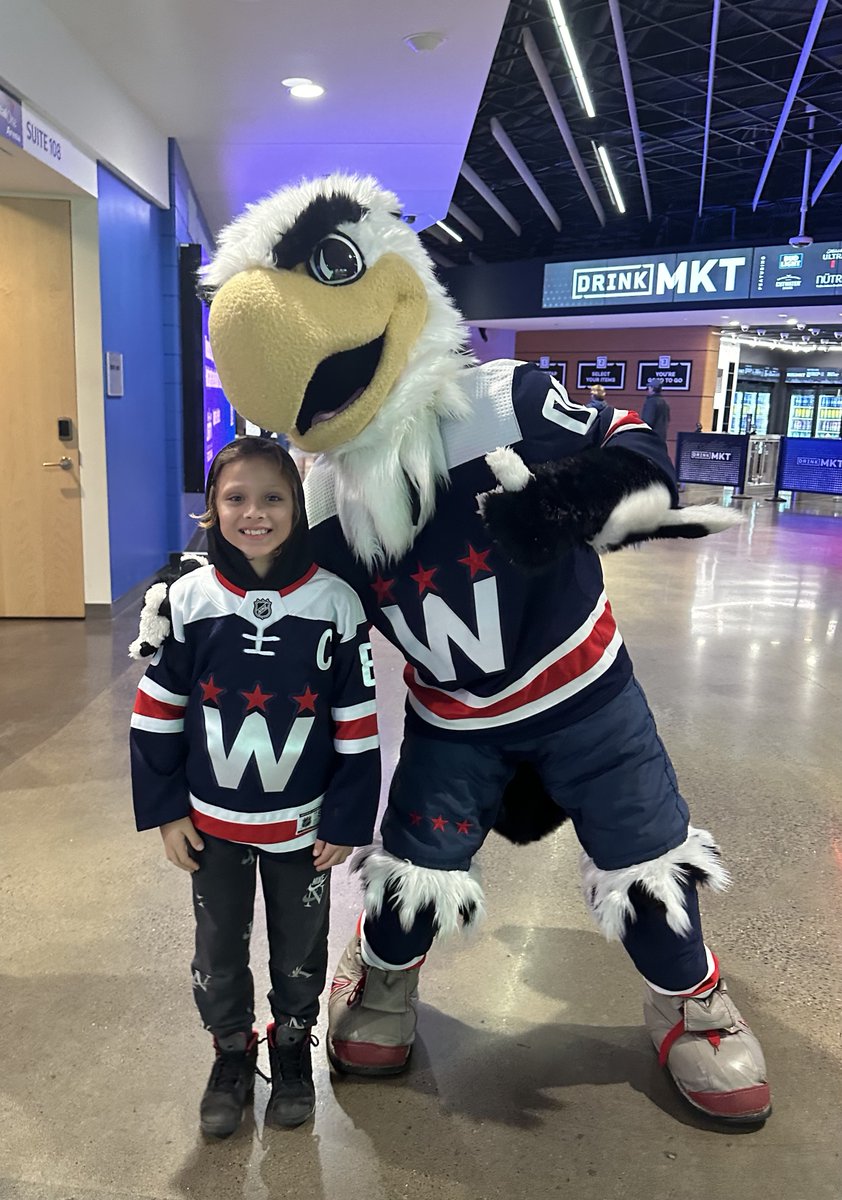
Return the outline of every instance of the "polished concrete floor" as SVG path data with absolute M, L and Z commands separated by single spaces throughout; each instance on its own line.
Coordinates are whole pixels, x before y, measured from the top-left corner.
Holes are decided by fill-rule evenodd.
M 607 563 L 609 593 L 697 822 L 717 832 L 736 879 L 730 894 L 705 900 L 706 929 L 740 1004 L 766 1045 L 776 1110 L 764 1129 L 746 1133 L 722 1131 L 684 1107 L 657 1066 L 641 1026 L 639 982 L 620 949 L 606 945 L 590 923 L 577 889 L 576 846 L 568 831 L 539 846 L 516 850 L 492 837 L 482 855 L 491 915 L 475 940 L 435 951 L 424 970 L 420 1039 L 410 1073 L 398 1080 L 371 1082 L 335 1079 L 318 1050 L 316 1120 L 292 1133 L 263 1131 L 266 1086 L 259 1080 L 253 1118 L 228 1142 L 206 1145 L 197 1131 L 196 1108 L 209 1066 L 209 1046 L 192 1006 L 189 972 L 192 934 L 188 879 L 164 861 L 158 836 L 132 831 L 126 764 L 127 720 L 139 671 L 125 656 L 132 614 L 108 622 L 0 622 L 0 1200 L 159 1200 L 298 1197 L 362 1200 L 574 1197 L 578 1200 L 714 1198 L 820 1200 L 842 1198 L 842 530 L 842 506 L 817 502 L 791 512 L 761 502 L 745 504 L 747 523 L 715 539 L 625 552 Z M 379 687 L 388 768 L 395 761 L 401 721 L 400 664 L 392 651 L 380 650 Z M 332 962 L 351 930 L 357 907 L 357 886 L 342 867 L 334 878 Z M 257 923 L 253 950 L 259 986 L 265 994 L 265 935 Z

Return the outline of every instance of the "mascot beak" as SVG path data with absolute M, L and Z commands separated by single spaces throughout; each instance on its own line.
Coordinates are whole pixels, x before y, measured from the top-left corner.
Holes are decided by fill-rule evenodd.
M 410 264 L 397 253 L 387 252 L 352 283 L 333 287 L 309 276 L 303 264 L 289 269 L 251 268 L 232 277 L 217 292 L 210 307 L 209 330 L 217 370 L 228 398 L 242 415 L 263 428 L 289 435 L 300 447 L 311 452 L 327 451 L 350 441 L 365 428 L 383 406 L 405 366 L 427 319 L 428 299 L 424 283 Z

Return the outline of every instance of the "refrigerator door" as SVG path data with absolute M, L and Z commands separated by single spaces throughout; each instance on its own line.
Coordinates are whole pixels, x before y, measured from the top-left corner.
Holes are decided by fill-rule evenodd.
M 791 437 L 811 437 L 812 433 L 815 402 L 815 391 L 811 389 L 794 389 L 791 395 L 790 402 L 790 411 L 787 435 Z
M 815 437 L 820 438 L 839 438 L 842 425 L 842 393 L 839 388 L 825 387 L 819 389 Z
M 727 433 L 731 434 L 737 434 L 741 432 L 740 428 L 744 394 L 743 389 L 737 389 L 734 393 L 730 413 Z
M 758 390 L 754 422 L 755 424 L 755 432 L 760 435 L 766 435 L 768 432 L 768 425 L 771 397 L 771 390 Z

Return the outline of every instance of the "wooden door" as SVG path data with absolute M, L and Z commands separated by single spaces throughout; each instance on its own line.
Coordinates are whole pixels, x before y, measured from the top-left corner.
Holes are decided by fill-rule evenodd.
M 77 432 L 70 210 L 69 201 L 0 197 L 0 617 L 83 617 L 84 595 L 79 458 Z M 59 440 L 59 422 L 63 417 L 73 423 L 71 441 Z

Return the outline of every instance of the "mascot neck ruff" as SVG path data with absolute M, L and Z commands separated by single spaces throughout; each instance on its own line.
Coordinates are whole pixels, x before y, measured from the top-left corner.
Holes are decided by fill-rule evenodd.
M 400 214 L 397 198 L 371 180 L 338 176 L 286 190 L 252 206 L 222 234 L 218 254 L 203 279 L 211 298 L 210 332 L 222 384 L 236 409 L 262 427 L 287 432 L 294 442 L 309 452 L 330 452 L 343 463 L 338 499 L 345 529 L 360 559 L 371 563 L 402 554 L 411 545 L 415 523 L 426 521 L 434 509 L 436 485 L 447 477 L 437 420 L 466 410 L 457 380 L 469 360 L 464 352 L 465 330 L 460 317 L 434 275 L 432 263 Z
M 728 994 L 702 933 L 697 887 L 724 887 L 728 880 L 712 835 L 693 826 L 605 593 L 599 554 L 653 538 L 697 537 L 728 527 L 735 518 L 717 505 L 681 508 L 665 441 L 634 411 L 580 405 L 534 365 L 505 360 L 476 366 L 464 351 L 464 329 L 417 238 L 401 219 L 396 198 L 369 179 L 335 176 L 284 190 L 252 207 L 223 233 L 218 254 L 204 276 L 211 300 L 210 337 L 223 386 L 240 413 L 322 455 L 308 476 L 305 492 L 315 560 L 353 585 L 371 623 L 406 656 L 406 730 L 377 846 L 358 857 L 366 910 L 338 966 L 330 1001 L 329 1055 L 338 1069 L 363 1074 L 393 1074 L 406 1067 L 414 1040 L 419 969 L 436 936 L 479 918 L 486 902 L 474 857 L 493 828 L 515 841 L 530 841 L 560 825 L 567 805 L 580 843 L 585 900 L 607 937 L 621 941 L 644 980 L 644 1016 L 650 1037 L 681 1092 L 693 1106 L 724 1121 L 761 1122 L 771 1109 L 763 1054 Z

